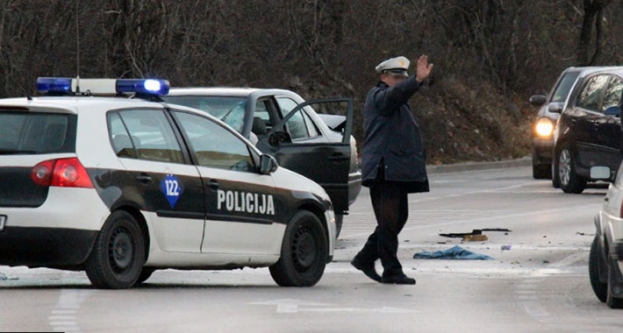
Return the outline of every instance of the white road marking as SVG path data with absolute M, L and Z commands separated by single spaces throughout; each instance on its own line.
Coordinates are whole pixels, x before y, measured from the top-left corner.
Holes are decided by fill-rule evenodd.
M 62 289 L 57 303 L 55 309 L 52 310 L 52 315 L 48 317 L 49 324 L 55 332 L 81 332 L 79 325 L 76 318 L 76 312 L 84 301 L 93 294 L 94 291 L 90 290 Z
M 332 305 L 322 303 L 306 302 L 296 299 L 279 299 L 267 301 L 247 303 L 253 305 L 267 305 L 276 306 L 276 313 L 281 313 L 288 314 L 302 312 L 321 312 L 330 313 L 347 312 L 391 314 L 399 314 L 414 313 L 419 311 L 407 309 L 384 306 L 380 308 L 365 308 L 343 307 L 336 307 Z

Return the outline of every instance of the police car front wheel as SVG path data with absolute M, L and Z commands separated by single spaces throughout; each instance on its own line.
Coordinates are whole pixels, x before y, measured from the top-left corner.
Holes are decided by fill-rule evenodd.
M 318 217 L 309 211 L 298 211 L 290 221 L 286 229 L 281 250 L 281 256 L 278 262 L 270 267 L 270 272 L 275 282 L 281 286 L 313 286 L 319 281 L 323 274 L 326 264 L 328 253 L 328 241 L 323 227 Z
M 142 266 L 145 260 L 145 244 L 141 230 L 135 218 L 130 214 L 124 211 L 116 211 L 109 216 L 101 230 L 90 255 L 86 262 L 85 268 L 88 278 L 95 287 L 109 289 L 118 289 L 129 288 L 136 284 L 142 271 Z

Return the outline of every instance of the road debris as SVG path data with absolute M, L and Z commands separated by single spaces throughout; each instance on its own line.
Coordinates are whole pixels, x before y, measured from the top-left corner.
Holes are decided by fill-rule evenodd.
M 465 238 L 465 236 L 483 235 L 483 232 L 505 232 L 505 235 L 506 234 L 512 230 L 500 228 L 484 228 L 482 229 L 473 229 L 472 232 L 464 233 L 440 233 L 439 235 L 443 237 L 454 238 Z
M 485 235 L 483 234 L 478 235 L 478 234 L 476 235 L 466 235 L 462 238 L 464 242 L 465 241 L 487 241 L 488 239 L 489 238 Z
M 501 248 L 502 251 L 510 251 L 512 246 L 510 245 L 502 245 Z
M 446 250 L 441 250 L 433 252 L 425 251 L 414 254 L 413 258 L 418 259 L 445 259 L 468 260 L 490 260 L 494 259 L 486 255 L 474 253 L 459 246 L 455 246 L 451 248 Z

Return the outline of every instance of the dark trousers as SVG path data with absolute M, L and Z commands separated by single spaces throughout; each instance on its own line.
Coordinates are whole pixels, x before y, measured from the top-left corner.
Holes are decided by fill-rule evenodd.
M 408 192 L 401 182 L 392 182 L 381 180 L 376 180 L 370 187 L 371 199 L 377 222 L 377 226 L 375 230 L 369 237 L 363 248 L 357 255 L 358 259 L 363 263 L 367 264 L 374 263 L 377 259 L 381 260 L 384 270 L 383 275 L 384 277 L 404 274 L 400 263 L 397 257 L 398 243 L 398 235 L 404 227 L 408 217 Z

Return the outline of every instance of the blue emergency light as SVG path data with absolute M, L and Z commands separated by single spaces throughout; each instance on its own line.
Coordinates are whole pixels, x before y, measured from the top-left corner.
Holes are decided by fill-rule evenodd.
M 170 88 L 170 84 L 167 80 L 155 79 L 119 79 L 116 83 L 116 91 L 119 93 L 133 93 L 151 95 L 155 95 L 160 96 L 168 94 Z
M 66 78 L 41 77 L 37 79 L 37 89 L 39 93 L 51 95 L 71 95 L 76 93 L 105 94 L 133 93 L 139 95 L 161 96 L 165 95 L 169 92 L 170 86 L 168 80 L 156 79 L 88 79 Z
M 37 89 L 39 93 L 54 94 L 71 94 L 72 79 L 70 78 L 41 77 L 37 79 Z

